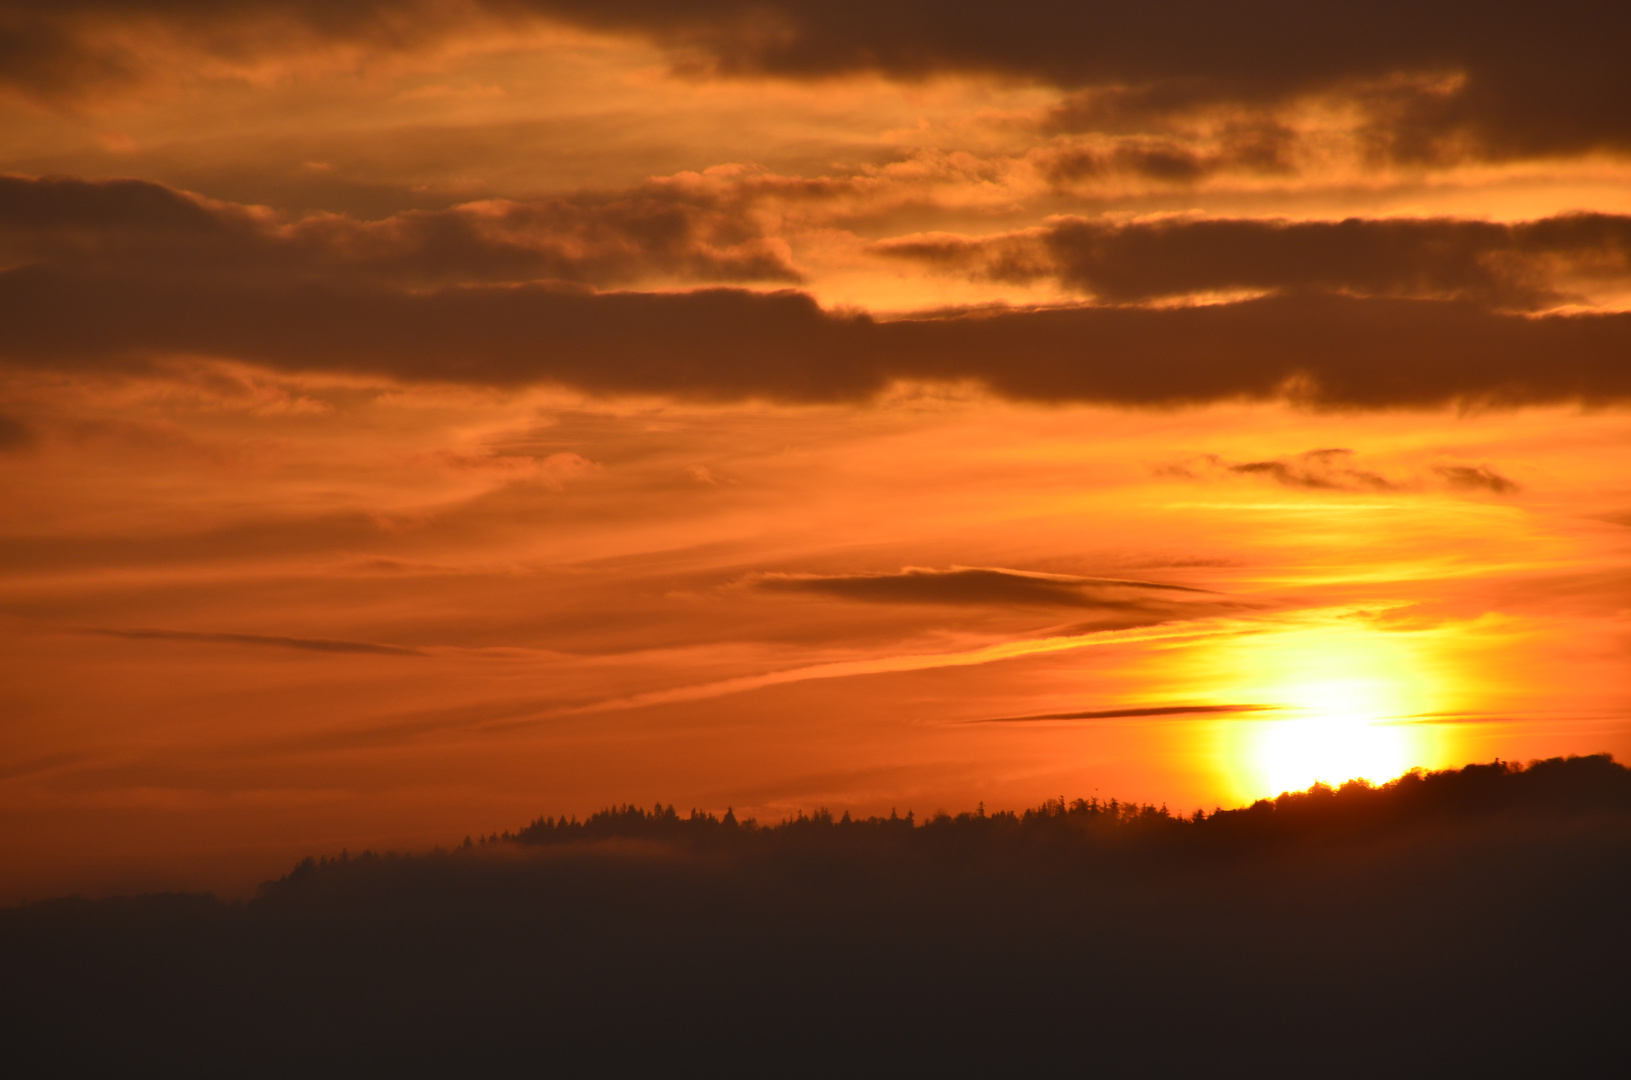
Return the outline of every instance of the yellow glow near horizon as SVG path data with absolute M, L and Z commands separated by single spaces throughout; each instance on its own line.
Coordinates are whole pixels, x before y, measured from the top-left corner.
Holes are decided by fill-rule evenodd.
M 1304 688 L 1314 699 L 1329 703 L 1312 706 L 1304 715 L 1254 724 L 1249 754 L 1252 769 L 1262 777 L 1264 794 L 1305 788 L 1317 781 L 1335 785 L 1356 778 L 1383 782 L 1417 765 L 1420 739 L 1410 726 L 1382 721 L 1367 702 L 1377 688 L 1360 680 L 1337 680 Z
M 1444 691 L 1411 635 L 1351 626 L 1329 626 L 1291 632 L 1251 643 L 1241 661 L 1240 695 L 1275 709 L 1274 717 L 1241 721 L 1231 726 L 1221 763 L 1243 798 L 1256 798 L 1309 787 L 1316 782 L 1337 785 L 1356 778 L 1381 783 L 1416 767 L 1435 767 L 1439 752 L 1436 728 L 1404 720 L 1441 706 Z

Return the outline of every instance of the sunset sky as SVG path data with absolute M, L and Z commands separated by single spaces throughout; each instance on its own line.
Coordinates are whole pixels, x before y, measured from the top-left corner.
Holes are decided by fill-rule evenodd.
M 0 900 L 133 887 L 243 889 L 307 854 L 434 845 L 630 800 L 774 819 L 818 807 L 861 814 L 1008 807 L 1094 794 L 1208 809 L 1325 781 L 1482 761 L 1605 751 L 1631 759 L 1631 6 L 1607 4 L 1070 2 L 721 0 L 0 0 Z

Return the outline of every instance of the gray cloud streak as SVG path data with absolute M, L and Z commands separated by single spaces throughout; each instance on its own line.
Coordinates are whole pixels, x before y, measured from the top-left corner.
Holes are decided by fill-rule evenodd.
M 1275 710 L 1277 706 L 1257 704 L 1224 704 L 1220 705 L 1174 705 L 1044 714 L 1010 717 L 998 717 L 975 720 L 970 723 L 1019 723 L 1049 721 L 1089 720 L 1207 714 L 1254 712 Z
M 1395 479 L 1355 465 L 1355 452 L 1346 448 L 1325 448 L 1264 460 L 1234 463 L 1212 454 L 1158 468 L 1157 474 L 1193 479 L 1226 474 L 1264 479 L 1289 487 L 1310 490 L 1352 492 L 1421 490 L 1425 481 L 1419 476 Z M 1431 467 L 1432 475 L 1452 489 L 1510 495 L 1520 491 L 1520 485 L 1486 465 L 1442 464 Z
M 877 603 L 1021 606 L 1146 612 L 1158 604 L 1168 608 L 1177 597 L 1163 594 L 1213 595 L 1204 590 L 1149 582 L 1034 574 L 990 568 L 962 568 L 943 571 L 910 567 L 897 573 L 834 575 L 762 574 L 750 579 L 754 588 L 767 591 L 806 593 Z
M 425 656 L 421 650 L 402 646 L 365 642 L 229 633 L 176 631 L 145 628 L 120 629 L 116 628 L 86 628 L 85 633 L 135 640 L 153 640 L 242 645 L 291 649 L 328 653 L 389 655 L 394 656 Z

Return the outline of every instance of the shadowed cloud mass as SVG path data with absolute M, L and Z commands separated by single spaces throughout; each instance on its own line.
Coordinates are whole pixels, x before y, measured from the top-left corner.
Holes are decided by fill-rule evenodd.
M 328 5 L 291 0 L 144 0 L 140 2 L 8 0 L 0 9 L 0 80 L 15 92 L 46 101 L 82 98 L 168 75 L 142 32 L 170 49 L 249 69 L 257 59 L 333 47 L 382 54 L 434 51 L 438 43 L 541 19 L 648 39 L 668 48 L 681 71 L 816 79 L 860 71 L 913 80 L 940 73 L 968 73 L 1111 91 L 1102 106 L 1092 98 L 1076 106 L 1076 115 L 1173 112 L 1210 106 L 1271 104 L 1310 95 L 1347 93 L 1371 116 L 1377 151 L 1411 159 L 1475 152 L 1498 157 L 1627 146 L 1631 123 L 1623 106 L 1631 87 L 1620 46 L 1631 34 L 1631 17 L 1617 6 L 1571 0 L 1541 8 L 1468 2 L 1300 4 L 1269 0 L 1223 6 L 1184 0 L 1135 5 L 1034 0 L 997 7 L 985 2 L 814 3 L 809 0 L 477 0 L 356 0 Z
M 409 211 L 373 222 L 336 214 L 280 215 L 266 209 L 214 201 L 142 180 L 87 181 L 71 178 L 0 177 L 0 262 L 73 266 L 86 271 L 160 276 L 175 281 L 228 279 L 273 285 L 304 281 L 369 281 L 407 287 L 541 279 L 612 285 L 669 276 L 684 280 L 798 282 L 802 275 L 788 263 L 785 247 L 760 234 L 745 196 L 699 177 L 656 180 L 629 191 L 562 196 L 528 201 L 491 200 L 438 211 Z
M 1631 218 L 1599 214 L 1572 214 L 1516 224 L 1430 218 L 1296 222 L 1266 219 L 1204 220 L 1182 218 L 1144 223 L 1116 223 L 1076 218 L 1057 220 L 1042 229 L 993 238 L 907 237 L 878 243 L 880 253 L 997 280 L 1026 281 L 1047 277 L 1106 302 L 1127 303 L 1198 294 L 1246 290 L 1328 290 L 1368 296 L 1463 298 L 1498 307 L 1534 310 L 1566 300 L 1570 279 L 1631 280 Z
M 1315 405 L 1380 408 L 1475 403 L 1613 402 L 1631 396 L 1631 313 L 1531 317 L 1493 312 L 1465 302 L 1354 298 L 1327 294 L 1272 297 L 1224 305 L 1175 309 L 1099 308 L 974 312 L 884 321 L 866 315 L 824 310 L 805 294 L 710 290 L 682 293 L 596 293 L 550 285 L 456 288 L 420 293 L 312 283 L 255 287 L 226 282 L 179 284 L 30 267 L 0 272 L 0 306 L 12 314 L 0 328 L 0 357 L 15 363 L 67 370 L 124 367 L 175 354 L 238 359 L 285 370 L 368 373 L 399 379 L 509 386 L 544 383 L 610 394 L 670 393 L 701 400 L 857 401 L 871 398 L 898 380 L 971 381 L 1016 399 L 1153 405 L 1289 397 Z
M 777 204 L 828 203 L 836 215 L 865 185 L 855 179 L 808 181 L 745 170 L 654 178 L 635 188 L 524 200 L 486 200 L 435 211 L 413 210 L 371 222 L 332 212 L 295 215 L 208 199 L 147 181 L 0 176 L 0 263 L 179 281 L 232 280 L 272 285 L 328 280 L 412 288 L 550 280 L 602 286 L 650 281 L 798 283 L 803 280 L 772 210 Z M 1574 213 L 1515 223 L 1446 218 L 1350 219 L 1339 221 L 1173 218 L 1133 223 L 1065 216 L 1039 228 L 979 238 L 942 234 L 895 237 L 870 244 L 872 254 L 983 280 L 1020 283 L 1049 279 L 1103 302 L 1121 304 L 1224 293 L 1324 290 L 1359 296 L 1465 300 L 1500 309 L 1539 310 L 1579 299 L 1576 289 L 1631 285 L 1631 216 Z
M 242 360 L 287 370 L 368 373 L 400 379 L 496 385 L 558 384 L 599 393 L 674 393 L 706 400 L 863 401 L 899 381 L 971 381 L 1015 399 L 1156 404 L 1289 396 L 1320 405 L 1378 407 L 1622 400 L 1631 390 L 1631 313 L 1524 315 L 1501 309 L 1557 299 L 1559 266 L 1607 276 L 1626 271 L 1627 219 L 1584 214 L 1511 226 L 1452 221 L 1304 223 L 1229 221 L 1110 226 L 1070 220 L 1016 240 L 899 243 L 884 250 L 954 263 L 976 247 L 1021 243 L 1062 263 L 1040 271 L 1021 254 L 989 272 L 999 277 L 1049 272 L 1120 301 L 1251 286 L 1271 296 L 1188 309 L 1108 306 L 929 312 L 892 320 L 822 306 L 795 291 L 599 292 L 558 279 L 605 283 L 640 277 L 785 281 L 799 276 L 776 237 L 761 234 L 730 188 L 654 180 L 635 193 L 459 207 L 369 223 L 329 214 L 286 219 L 256 208 L 210 202 L 153 183 L 0 178 L 0 309 L 0 360 L 72 370 L 127 365 L 178 354 Z

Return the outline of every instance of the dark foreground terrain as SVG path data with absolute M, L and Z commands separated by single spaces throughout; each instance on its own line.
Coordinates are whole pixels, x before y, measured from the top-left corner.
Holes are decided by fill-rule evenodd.
M 638 1075 L 643 1073 L 897 1075 L 1403 1074 L 1622 1075 L 1631 1023 L 1631 772 L 1602 756 L 1414 775 L 1380 788 L 1319 789 L 1208 817 L 1180 818 L 1150 807 L 1078 802 L 1014 814 L 852 821 L 821 814 L 773 827 L 624 807 L 580 823 L 546 821 L 449 852 L 306 862 L 244 904 L 190 894 L 52 901 L 0 912 L 0 1024 L 8 1075 Z

